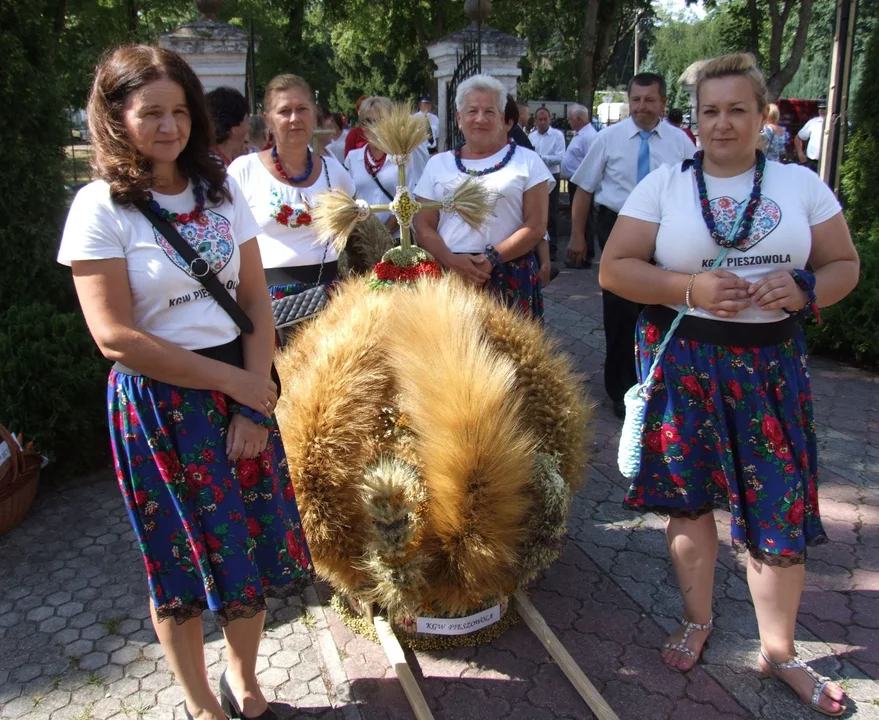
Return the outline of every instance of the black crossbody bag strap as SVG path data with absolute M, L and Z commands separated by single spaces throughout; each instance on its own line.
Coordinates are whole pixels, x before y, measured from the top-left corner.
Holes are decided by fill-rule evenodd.
M 394 198 L 380 182 L 376 175 L 370 175 L 375 182 L 389 201 L 393 202 Z
M 171 224 L 152 211 L 146 202 L 141 201 L 134 203 L 137 208 L 166 239 L 187 264 L 194 277 L 199 281 L 217 302 L 230 316 L 242 332 L 250 334 L 254 331 L 253 323 L 224 286 L 216 274 L 212 272 L 206 261 L 188 244 Z

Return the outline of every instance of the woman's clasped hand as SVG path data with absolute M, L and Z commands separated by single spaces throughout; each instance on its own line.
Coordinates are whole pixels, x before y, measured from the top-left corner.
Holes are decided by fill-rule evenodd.
M 783 309 L 789 312 L 797 312 L 807 305 L 808 297 L 797 285 L 792 275 L 784 271 L 773 272 L 753 283 L 732 273 L 722 270 L 714 270 L 699 274 L 694 278 L 690 297 L 693 306 L 701 308 L 719 317 L 730 318 L 753 305 L 767 311 Z

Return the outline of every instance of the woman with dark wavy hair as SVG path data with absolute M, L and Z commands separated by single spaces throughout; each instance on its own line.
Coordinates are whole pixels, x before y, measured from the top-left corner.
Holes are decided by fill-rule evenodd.
M 256 681 L 255 670 L 269 587 L 307 582 L 314 574 L 273 412 L 279 390 L 271 378 L 274 331 L 270 303 L 255 236 L 260 232 L 242 192 L 211 155 L 211 122 L 200 81 L 182 58 L 169 50 L 139 45 L 117 48 L 98 67 L 88 106 L 97 180 L 80 190 L 72 204 L 59 250 L 59 262 L 71 266 L 78 296 L 91 333 L 105 357 L 115 362 L 107 383 L 110 432 L 117 477 L 144 558 L 151 597 L 150 610 L 156 634 L 185 695 L 186 718 L 275 718 Z M 243 334 L 169 242 L 138 208 L 146 205 L 163 218 L 195 249 L 254 324 L 253 333 Z M 206 608 L 214 611 L 224 628 L 229 666 L 220 681 L 222 704 L 212 693 L 205 668 L 201 614 Z

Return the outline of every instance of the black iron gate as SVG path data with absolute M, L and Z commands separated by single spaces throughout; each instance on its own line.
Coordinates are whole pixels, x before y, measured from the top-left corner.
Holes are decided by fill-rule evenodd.
M 457 125 L 455 99 L 459 84 L 468 78 L 481 72 L 481 39 L 478 32 L 474 32 L 465 37 L 463 44 L 463 51 L 456 53 L 458 63 L 455 71 L 446 88 L 446 150 L 450 150 L 463 142 L 464 138 Z

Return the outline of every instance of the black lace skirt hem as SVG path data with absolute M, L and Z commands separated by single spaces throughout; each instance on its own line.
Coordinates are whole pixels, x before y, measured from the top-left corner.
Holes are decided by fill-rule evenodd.
M 785 568 L 806 563 L 807 549 L 795 554 L 785 555 L 769 552 L 750 543 L 733 540 L 732 547 L 736 553 L 748 553 L 757 561 L 769 566 Z M 642 514 L 653 513 L 664 516 L 694 520 L 717 509 L 728 510 L 728 507 L 707 503 L 695 509 L 676 508 L 662 506 L 640 505 L 632 505 L 624 502 L 623 505 L 625 509 L 637 512 Z M 807 540 L 807 547 L 813 547 L 829 542 L 828 536 L 822 534 Z
M 227 605 L 218 610 L 212 610 L 218 623 L 224 627 L 236 619 L 246 619 L 254 617 L 267 609 L 266 597 L 286 597 L 299 594 L 314 581 L 314 571 L 309 571 L 303 575 L 282 586 L 270 586 L 265 589 L 265 594 L 254 598 L 246 602 L 238 602 Z M 156 607 L 156 615 L 160 623 L 172 618 L 179 626 L 189 620 L 200 616 L 206 611 L 210 611 L 207 602 L 204 598 L 198 598 L 189 603 L 172 605 L 167 604 Z

